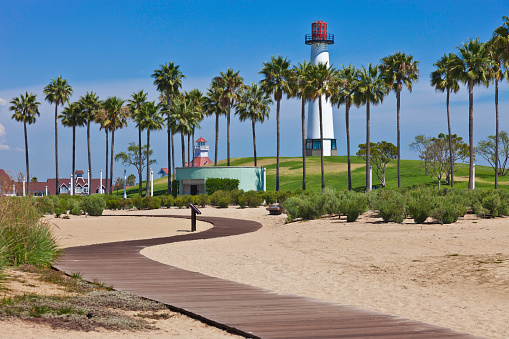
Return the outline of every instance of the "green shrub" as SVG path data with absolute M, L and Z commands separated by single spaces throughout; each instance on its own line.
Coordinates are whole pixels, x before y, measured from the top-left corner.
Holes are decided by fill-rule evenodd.
M 230 192 L 230 203 L 236 205 L 240 205 L 239 203 L 239 199 L 244 193 L 244 191 L 243 190 L 235 189 L 231 191 Z
M 239 181 L 238 179 L 220 178 L 208 178 L 205 183 L 207 193 L 210 195 L 214 193 L 219 190 L 228 191 L 232 191 L 236 189 L 238 189 Z
M 206 194 L 199 194 L 197 197 L 198 202 L 197 202 L 200 207 L 204 207 L 211 202 L 208 195 Z
M 273 204 L 277 201 L 276 192 L 267 192 L 265 191 L 260 193 L 261 196 L 268 206 L 269 205 Z
M 182 198 L 184 203 L 184 207 L 189 208 L 189 203 L 194 203 L 194 196 L 190 195 L 183 195 Z
M 171 185 L 171 193 L 174 198 L 177 198 L 175 197 L 179 196 L 179 181 L 175 180 L 172 180 Z
M 177 208 L 182 208 L 187 205 L 186 202 L 185 198 L 182 196 L 177 196 L 174 201 L 175 206 L 179 207 Z
M 451 202 L 447 197 L 439 197 L 435 208 L 433 212 L 433 218 L 438 222 L 442 224 L 448 224 L 456 222 L 460 216 L 463 216 L 466 210 L 465 206 L 455 203 Z
M 157 209 L 161 207 L 161 199 L 158 197 L 147 196 L 147 197 L 142 198 L 142 205 L 141 205 L 143 209 Z
M 230 200 L 229 198 L 225 197 L 221 197 L 217 202 L 217 207 L 222 208 L 227 208 L 229 206 Z
M 379 213 L 382 218 L 385 222 L 393 221 L 397 223 L 402 223 L 406 216 L 406 203 L 405 198 L 399 191 L 382 190 L 377 196 L 377 205 Z
M 307 196 L 303 195 L 299 196 L 294 196 L 287 199 L 286 200 L 283 205 L 287 213 L 289 221 L 297 218 L 301 218 L 304 220 L 312 220 L 321 217 L 324 213 L 323 200 L 321 194 L 311 194 Z
M 103 198 L 98 196 L 87 196 L 89 197 L 85 197 L 82 201 L 81 207 L 84 212 L 91 216 L 98 216 L 102 215 L 103 211 L 106 206 L 106 204 Z
M 237 200 L 238 202 L 239 207 L 241 208 L 245 208 L 247 205 L 247 197 L 246 197 L 242 195 L 243 196 L 239 196 Z
M 55 217 L 58 218 L 63 214 L 67 213 L 66 212 L 62 207 L 59 207 L 55 208 Z
M 138 209 L 142 209 L 143 207 L 144 206 L 142 197 L 138 195 L 137 195 L 132 198 L 131 197 L 131 202 L 134 207 Z
M 263 199 L 258 195 L 256 191 L 252 190 L 245 193 L 244 196 L 246 200 L 246 203 L 248 207 L 253 208 L 259 207 L 263 203 Z
M 82 215 L 82 211 L 80 207 L 79 206 L 75 206 L 70 210 L 70 214 L 73 215 Z
M 356 221 L 358 217 L 362 214 L 367 211 L 368 205 L 368 201 L 366 194 L 362 193 L 352 192 L 347 192 L 343 195 L 339 205 L 339 214 L 347 216 L 347 222 L 352 222 Z
M 229 192 L 221 190 L 219 190 L 210 195 L 210 200 L 211 204 L 215 206 L 219 206 L 219 200 L 223 200 L 223 204 L 224 206 L 224 201 L 227 201 L 227 204 L 229 204 L 231 199 Z
M 53 214 L 55 209 L 55 205 L 54 204 L 53 199 L 50 198 L 46 196 L 45 197 L 41 197 L 36 200 L 37 204 L 36 202 L 37 207 L 41 214 Z
M 340 198 L 339 200 L 338 195 L 335 190 L 329 188 L 325 188 L 322 193 L 322 197 L 321 198 L 323 205 L 324 213 L 330 215 L 334 214 L 338 214 L 339 208 Z
M 434 194 L 428 189 L 417 189 L 409 192 L 407 202 L 409 215 L 414 219 L 415 223 L 420 224 L 424 223 L 428 217 L 432 216 L 436 204 Z

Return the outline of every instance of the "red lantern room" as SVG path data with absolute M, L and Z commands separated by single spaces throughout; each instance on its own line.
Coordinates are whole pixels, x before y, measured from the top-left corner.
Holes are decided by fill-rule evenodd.
M 328 33 L 328 24 L 323 21 L 319 20 L 312 23 L 312 34 L 307 34 L 305 37 L 305 44 L 321 43 L 334 44 L 334 35 Z

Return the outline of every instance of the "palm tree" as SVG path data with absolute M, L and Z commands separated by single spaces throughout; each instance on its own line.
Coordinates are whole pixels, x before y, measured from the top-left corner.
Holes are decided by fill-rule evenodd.
M 150 162 L 149 158 L 150 154 L 150 130 L 161 130 L 164 126 L 164 119 L 161 114 L 160 106 L 155 103 L 155 101 L 147 102 L 143 107 L 144 114 L 143 115 L 143 119 L 140 123 L 140 129 L 147 129 L 147 159 L 146 190 L 146 196 L 149 196 L 150 187 Z
M 296 97 L 301 99 L 301 125 L 302 149 L 303 169 L 302 190 L 306 190 L 306 152 L 305 129 L 305 103 L 311 100 L 310 87 L 309 85 L 310 81 L 310 70 L 311 64 L 305 61 L 302 63 L 297 64 L 299 65 L 293 67 L 290 79 L 290 88 L 291 90 L 290 97 Z
M 239 71 L 235 72 L 231 69 L 229 67 L 226 73 L 220 72 L 220 76 L 214 78 L 213 82 L 215 86 L 221 88 L 221 96 L 220 101 L 222 106 L 226 108 L 227 114 L 227 166 L 230 166 L 230 117 L 231 107 L 240 100 L 241 92 L 243 85 L 243 78 L 239 75 Z
M 354 66 L 350 65 L 346 68 L 343 64 L 343 68 L 336 73 L 338 84 L 336 88 L 337 93 L 332 97 L 331 102 L 339 107 L 340 105 L 345 104 L 345 110 L 346 133 L 347 145 L 347 155 L 348 177 L 348 188 L 351 192 L 352 188 L 351 174 L 350 141 L 349 118 L 349 113 L 351 105 L 354 100 L 354 84 L 359 75 L 359 71 Z
M 205 96 L 203 105 L 204 109 L 204 114 L 208 116 L 215 115 L 215 145 L 214 166 L 217 166 L 218 147 L 219 127 L 219 115 L 226 115 L 226 109 L 221 104 L 222 88 L 214 85 L 214 80 L 211 86 L 208 90 L 207 95 Z
M 174 61 L 168 64 L 160 65 L 159 69 L 155 70 L 151 76 L 154 78 L 154 85 L 156 85 L 158 90 L 166 97 L 166 111 L 168 120 L 170 116 L 171 103 L 179 94 L 179 90 L 182 86 L 182 78 L 186 78 L 179 69 L 179 65 L 175 65 Z M 171 181 L 170 144 L 173 151 L 173 133 L 170 128 L 171 124 L 167 122 L 168 144 L 168 181 L 167 194 L 171 194 Z
M 80 106 L 78 102 L 68 103 L 68 106 L 63 109 L 62 113 L 58 117 L 61 121 L 62 125 L 66 127 L 72 127 L 73 132 L 72 161 L 72 172 L 74 177 L 76 172 L 75 165 L 75 152 L 76 146 L 75 148 L 76 142 L 75 143 L 76 135 L 76 126 L 83 126 L 84 122 L 82 117 L 81 112 Z M 75 186 L 73 182 L 73 190 L 72 194 L 75 194 Z
M 264 91 L 269 94 L 273 94 L 276 105 L 277 142 L 277 153 L 276 176 L 276 191 L 279 191 L 279 174 L 280 140 L 280 102 L 284 93 L 288 94 L 291 93 L 289 82 L 290 77 L 291 79 L 290 61 L 285 58 L 284 59 L 280 56 L 277 57 L 271 56 L 271 61 L 263 63 L 263 68 L 258 73 L 263 75 L 265 77 L 261 82 L 261 86 Z
M 353 86 L 354 104 L 358 107 L 361 105 L 366 105 L 366 192 L 371 191 L 370 182 L 370 105 L 372 104 L 376 106 L 378 103 L 382 103 L 385 96 L 387 94 L 385 85 L 383 80 L 379 77 L 377 65 L 373 66 L 370 62 L 367 69 L 364 66 L 360 69 L 358 78 L 354 81 Z
M 68 102 L 73 92 L 72 88 L 62 76 L 59 76 L 44 88 L 44 93 L 46 96 L 45 100 L 55 105 L 55 116 L 54 120 L 55 124 L 55 155 L 56 177 L 56 195 L 59 195 L 59 183 L 58 160 L 58 105 L 62 106 L 67 102 Z
M 186 96 L 188 96 L 193 105 L 194 109 L 196 112 L 196 121 L 198 124 L 203 120 L 204 116 L 204 111 L 203 113 L 204 107 L 203 108 L 204 101 L 204 97 L 202 93 L 198 89 L 194 89 L 189 92 L 186 92 Z M 188 134 L 188 162 L 189 166 L 194 167 L 194 161 L 195 137 L 195 128 L 199 125 L 192 125 L 192 132 L 190 137 Z M 191 153 L 189 149 L 190 145 L 189 138 L 192 137 L 192 147 L 193 153 Z M 191 156 L 191 161 L 189 161 L 189 156 Z
M 450 175 L 451 173 L 450 182 L 451 188 L 454 188 L 454 176 L 453 165 L 454 167 L 453 157 L 451 125 L 449 107 L 450 97 L 450 93 L 456 93 L 459 91 L 458 74 L 459 67 L 461 67 L 461 62 L 455 54 L 451 53 L 449 55 L 445 55 L 434 64 L 437 68 L 436 70 L 431 73 L 431 85 L 434 86 L 436 91 L 442 92 L 446 91 L 446 104 L 447 112 L 448 132 L 450 160 Z
M 8 109 L 14 112 L 11 118 L 19 122 L 23 122 L 24 126 L 25 148 L 26 161 L 27 181 L 27 185 L 28 195 L 30 195 L 30 184 L 31 180 L 29 172 L 29 158 L 27 132 L 26 124 L 31 124 L 36 122 L 36 117 L 40 115 L 38 108 L 40 103 L 36 101 L 36 95 L 26 92 L 25 96 L 22 94 L 18 97 L 13 98 L 10 102 L 12 104 Z
M 104 129 L 105 133 L 105 138 L 106 144 L 105 148 L 106 152 L 105 153 L 106 156 L 105 167 L 106 183 L 104 195 L 108 195 L 108 189 L 109 187 L 108 182 L 109 170 L 108 166 L 109 156 L 108 158 L 109 147 L 108 143 L 109 137 L 108 133 L 110 129 L 109 129 L 111 122 L 109 118 L 108 112 L 104 108 L 103 103 L 101 103 L 101 106 L 97 113 L 95 117 L 95 122 L 100 125 L 100 129 Z
M 462 69 L 459 74 L 459 78 L 464 84 L 468 85 L 469 97 L 469 151 L 470 155 L 469 160 L 469 189 L 473 189 L 474 185 L 474 151 L 473 128 L 473 86 L 483 84 L 487 86 L 489 81 L 488 66 L 491 62 L 489 55 L 489 46 L 485 43 L 480 43 L 478 39 L 470 39 L 465 43 L 463 43 L 461 47 L 458 47 L 462 64 Z
M 397 153 L 398 181 L 398 188 L 401 188 L 400 161 L 400 152 L 401 148 L 400 135 L 400 95 L 404 85 L 408 88 L 411 93 L 412 89 L 412 83 L 417 81 L 419 73 L 418 68 L 418 61 L 414 61 L 411 55 L 407 56 L 399 51 L 394 54 L 381 59 L 380 72 L 381 70 L 381 78 L 384 79 L 389 91 L 391 90 L 395 91 L 397 100 Z
M 90 179 L 93 179 L 92 172 L 91 159 L 90 136 L 90 126 L 91 122 L 95 120 L 95 117 L 99 110 L 101 105 L 101 102 L 96 94 L 92 91 L 86 93 L 85 97 L 80 97 L 79 103 L 81 111 L 82 118 L 84 122 L 87 126 L 87 135 L 88 157 L 88 163 Z M 90 181 L 88 184 L 88 194 L 91 195 L 93 188 Z
M 195 106 L 192 101 L 189 97 L 182 97 L 177 104 L 174 110 L 173 109 L 172 117 L 175 122 L 175 130 L 180 133 L 181 137 L 182 151 L 182 166 L 185 167 L 185 143 L 184 136 L 192 135 L 193 127 L 199 127 L 199 123 L 200 113 L 196 110 Z
M 128 106 L 130 113 L 134 120 L 137 124 L 139 137 L 139 154 L 138 152 L 139 160 L 140 165 L 142 161 L 142 130 L 139 123 L 143 120 L 143 107 L 146 103 L 147 95 L 142 89 L 138 92 L 132 94 L 131 99 L 128 100 L 129 102 Z M 142 171 L 141 164 L 138 172 L 139 182 L 139 195 L 142 196 Z
M 321 169 L 322 191 L 325 187 L 324 172 L 324 159 L 323 152 L 324 148 L 323 137 L 323 127 L 322 104 L 322 100 L 325 96 L 326 101 L 331 97 L 334 91 L 334 81 L 335 69 L 326 63 L 320 63 L 311 65 L 310 74 L 311 81 L 310 86 L 311 96 L 313 100 L 318 100 L 319 108 L 320 133 Z
M 493 62 L 490 71 L 490 78 L 495 84 L 495 98 L 496 120 L 495 149 L 495 159 L 498 159 L 499 150 L 499 121 L 498 98 L 498 83 L 505 77 L 509 77 L 509 17 L 505 16 L 502 19 L 506 21 L 495 30 L 492 38 L 489 42 L 490 56 Z M 498 160 L 495 163 L 495 189 L 498 189 Z M 505 64 L 505 68 L 504 70 L 503 64 Z
M 254 166 L 257 166 L 256 144 L 255 127 L 255 123 L 257 122 L 263 123 L 265 119 L 269 118 L 270 109 L 269 106 L 273 103 L 269 95 L 266 93 L 253 82 L 251 86 L 247 86 L 241 98 L 240 102 L 237 106 L 236 112 L 239 116 L 240 121 L 251 120 L 252 124 L 254 154 Z

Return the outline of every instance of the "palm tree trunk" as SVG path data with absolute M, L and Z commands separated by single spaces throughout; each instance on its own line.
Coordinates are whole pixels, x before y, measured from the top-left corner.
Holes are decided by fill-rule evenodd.
M 167 195 L 171 195 L 171 175 L 172 171 L 171 164 L 171 139 L 170 118 L 170 108 L 169 93 L 166 93 L 167 112 L 168 116 L 168 124 L 167 128 L 168 138 L 168 168 L 167 189 Z
M 141 198 L 143 196 L 142 187 L 142 143 L 142 136 L 141 127 L 139 127 L 139 162 L 138 160 L 139 166 L 138 170 L 139 186 L 139 194 Z
M 398 182 L 398 188 L 401 188 L 400 163 L 400 158 L 401 160 L 400 153 L 401 146 L 400 137 L 400 94 L 401 92 L 399 88 L 398 89 L 396 93 L 397 101 L 397 158 Z
M 187 154 L 188 162 L 187 160 L 188 166 L 189 167 L 191 167 L 190 154 L 191 134 L 188 134 L 187 137 L 187 145 L 188 151 L 187 149 Z
M 72 173 L 74 181 L 73 184 L 73 195 L 75 194 L 76 190 L 75 185 L 76 181 L 75 160 L 75 145 L 76 135 L 75 130 L 76 132 L 76 126 L 74 125 L 72 126 L 73 130 L 73 137 L 72 156 Z
M 147 132 L 147 162 L 146 185 L 146 189 L 145 196 L 147 197 L 149 196 L 150 188 L 150 162 L 149 157 L 150 151 L 149 153 L 150 141 L 150 130 L 148 127 Z
M 301 118 L 302 122 L 301 126 L 302 142 L 302 151 L 303 165 L 303 169 L 302 176 L 303 174 L 302 185 L 302 190 L 306 190 L 306 151 L 305 130 L 305 100 L 306 99 L 302 98 L 301 103 Z
M 181 134 L 182 153 L 182 167 L 186 166 L 185 165 L 185 143 L 184 134 L 183 132 L 179 133 Z
M 256 168 L 257 164 L 256 146 L 255 128 L 255 120 L 253 117 L 252 121 L 252 125 L 253 139 L 254 157 L 254 165 Z
M 469 162 L 470 160 L 469 169 L 469 189 L 474 189 L 474 179 L 475 181 L 473 170 L 474 172 L 474 164 L 473 141 L 473 81 L 471 78 L 468 85 L 469 87 Z
M 194 167 L 194 162 L 195 156 L 194 152 L 195 148 L 195 129 L 193 126 L 192 141 L 192 153 L 191 157 L 192 161 L 192 167 Z
M 58 128 L 57 112 L 58 104 L 56 104 L 55 107 L 55 155 L 56 175 L 56 195 L 59 195 L 59 189 L 58 191 L 59 181 L 58 160 L 58 131 L 57 126 Z
M 371 102 L 367 101 L 366 112 L 366 192 L 367 192 L 371 191 L 370 182 L 370 103 Z
M 27 195 L 30 195 L 30 183 L 31 181 L 29 171 L 29 159 L 28 144 L 27 133 L 26 122 L 24 122 L 24 127 L 25 145 L 26 161 L 27 179 Z
M 171 140 L 172 156 L 172 160 L 173 176 L 173 180 L 175 180 L 175 173 L 176 175 L 175 166 L 175 155 L 174 144 L 175 146 L 174 139 L 174 134 L 172 130 L 171 135 Z
M 105 173 L 106 177 L 105 191 L 105 195 L 108 195 L 108 188 L 109 190 L 108 183 L 109 170 L 108 166 L 109 156 L 108 158 L 109 153 L 108 152 L 109 148 L 108 141 L 108 130 L 109 129 L 105 128 L 106 142 L 106 169 Z
M 88 120 L 87 125 L 87 136 L 88 156 L 88 161 L 89 169 L 88 169 L 90 177 L 90 181 L 88 184 L 89 188 L 88 193 L 89 196 L 90 194 L 91 196 L 93 187 L 92 186 L 92 178 L 93 178 L 92 174 L 91 157 L 90 138 L 90 120 Z
M 347 157 L 348 177 L 348 190 L 350 191 L 352 190 L 351 171 L 351 167 L 350 148 L 350 144 L 349 123 L 349 117 L 350 103 L 349 99 L 347 99 L 345 111 L 346 130 L 347 146 Z
M 216 113 L 216 120 L 215 127 L 216 131 L 215 138 L 215 151 L 214 162 L 214 166 L 217 166 L 218 148 L 218 142 L 219 124 L 219 115 L 220 114 Z
M 112 185 L 113 177 L 113 170 L 114 150 L 114 139 L 115 125 L 115 121 L 113 124 L 113 127 L 111 135 L 111 146 L 110 165 L 110 178 L 109 187 L 110 187 L 109 191 L 110 195 L 112 195 L 113 183 Z
M 230 166 L 230 108 L 231 110 L 230 105 L 228 102 L 227 119 L 227 166 Z
M 449 143 L 450 159 L 450 184 L 451 188 L 454 188 L 454 174 L 453 170 L 454 166 L 453 157 L 452 140 L 451 129 L 450 117 L 449 106 L 450 94 L 450 90 L 451 89 L 447 88 L 447 95 L 446 100 L 447 112 L 448 128 L 448 132 L 449 136 L 448 139 Z
M 277 113 L 276 117 L 277 127 L 277 157 L 276 176 L 276 191 L 279 191 L 279 172 L 280 158 L 279 160 L 280 152 L 280 100 L 277 100 Z
M 325 187 L 324 172 L 324 158 L 323 151 L 324 153 L 323 134 L 323 128 L 322 107 L 322 98 L 320 95 L 319 100 L 319 109 L 320 127 L 321 153 L 321 182 L 322 180 L 321 187 L 322 191 L 323 191 Z
M 498 167 L 499 135 L 499 122 L 498 101 L 498 79 L 495 79 L 495 97 L 496 119 L 496 124 L 495 145 L 495 189 L 498 189 Z

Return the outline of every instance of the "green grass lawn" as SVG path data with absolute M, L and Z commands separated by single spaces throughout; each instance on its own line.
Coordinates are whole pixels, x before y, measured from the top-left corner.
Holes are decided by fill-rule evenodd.
M 302 157 L 280 157 L 280 190 L 289 190 L 293 191 L 302 187 Z M 342 156 L 324 158 L 325 172 L 325 186 L 338 190 L 348 189 L 347 178 L 347 156 Z M 421 162 L 416 160 L 401 160 L 401 177 L 402 187 L 408 187 L 424 185 L 431 187 L 437 186 L 430 177 L 425 175 Z M 307 157 L 306 176 L 307 190 L 314 191 L 319 191 L 321 186 L 320 157 Z M 352 166 L 352 185 L 354 190 L 360 191 L 365 189 L 365 162 L 362 158 L 354 156 L 351 160 Z M 491 167 L 481 166 L 476 166 L 476 188 L 494 188 L 494 171 Z M 262 157 L 258 159 L 258 166 L 263 166 L 267 168 L 267 191 L 275 191 L 276 171 L 276 157 Z M 388 189 L 397 188 L 397 162 L 393 160 L 388 166 L 386 172 L 386 183 Z M 468 164 L 464 164 L 455 175 L 455 188 L 468 188 Z M 154 179 L 154 195 L 166 194 L 167 186 L 167 177 Z M 245 158 L 231 158 L 231 166 L 253 166 L 253 157 Z M 499 178 L 499 189 L 509 189 L 509 175 Z M 138 186 L 134 186 L 127 189 L 127 196 L 131 197 L 138 194 Z M 373 185 L 380 185 L 373 170 Z M 226 160 L 219 161 L 217 166 L 226 166 Z M 123 190 L 119 190 L 119 196 L 123 196 Z M 443 187 L 447 187 L 444 179 L 442 183 Z M 145 183 L 143 183 L 143 192 L 145 192 Z

